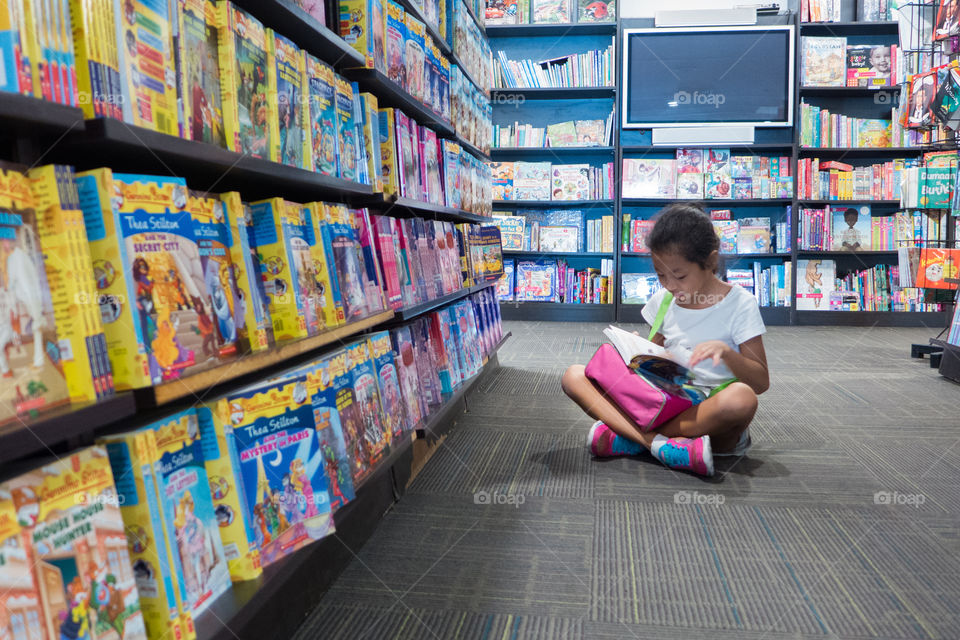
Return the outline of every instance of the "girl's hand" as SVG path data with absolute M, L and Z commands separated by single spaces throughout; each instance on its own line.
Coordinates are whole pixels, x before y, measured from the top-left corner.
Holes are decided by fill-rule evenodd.
M 690 362 L 690 366 L 692 367 L 701 362 L 712 359 L 714 366 L 718 366 L 726 354 L 733 350 L 725 342 L 718 340 L 712 340 L 698 344 L 694 349 L 691 355 Z

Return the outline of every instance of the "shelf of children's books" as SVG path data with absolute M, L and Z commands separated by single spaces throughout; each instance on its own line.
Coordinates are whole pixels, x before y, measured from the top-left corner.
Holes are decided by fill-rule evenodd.
M 465 287 L 455 292 L 441 296 L 432 300 L 396 310 L 392 319 L 385 320 L 391 325 L 402 323 L 461 299 L 481 290 L 496 284 L 497 279 L 487 279 L 469 287 Z
M 234 0 L 237 5 L 252 14 L 266 26 L 290 39 L 308 52 L 338 69 L 346 68 L 364 64 L 364 57 L 336 33 L 307 13 L 292 0 Z
M 797 254 L 803 256 L 807 255 L 828 256 L 838 257 L 845 256 L 853 257 L 858 256 L 895 256 L 898 254 L 897 250 L 858 250 L 854 251 L 850 250 L 816 250 L 798 249 Z
M 509 96 L 522 95 L 525 99 L 536 100 L 552 100 L 609 99 L 614 98 L 617 90 L 612 86 L 604 87 L 563 87 L 541 88 L 495 88 L 491 90 L 491 100 L 507 100 Z
M 609 146 L 576 146 L 564 147 L 500 147 L 492 148 L 490 155 L 496 159 L 520 156 L 582 156 L 591 155 L 612 156 L 617 148 Z
M 438 29 L 429 23 L 424 17 L 418 5 L 408 0 L 398 0 L 398 3 L 403 7 L 407 14 L 411 15 L 422 23 L 425 27 L 426 31 L 433 39 L 440 52 L 449 58 L 452 57 L 452 49 L 450 45 L 439 33 Z
M 559 207 L 583 207 L 606 206 L 612 206 L 615 202 L 610 199 L 605 199 L 601 200 L 493 200 L 493 208 L 499 207 L 504 208 L 548 207 L 552 208 Z
M 0 426 L 0 465 L 19 459 L 37 455 L 49 454 L 51 449 L 64 442 L 78 437 L 87 436 L 108 425 L 135 415 L 136 409 L 133 394 L 123 392 L 95 403 L 80 405 L 64 405 L 40 414 L 35 417 L 23 416 L 5 426 Z
M 676 203 L 692 203 L 699 204 L 706 208 L 718 207 L 722 206 L 727 207 L 752 206 L 768 206 L 789 205 L 792 201 L 786 198 L 752 199 L 709 199 L 703 200 L 671 198 L 623 198 L 621 203 L 625 206 L 636 205 L 666 205 Z
M 616 22 L 607 22 L 605 23 L 573 23 L 551 24 L 522 24 L 490 25 L 486 26 L 486 34 L 488 38 L 511 37 L 531 37 L 550 36 L 555 37 L 593 35 L 616 35 L 617 27 Z
M 193 141 L 131 125 L 112 118 L 87 119 L 84 131 L 70 141 L 77 144 L 72 156 L 76 164 L 124 168 L 137 173 L 145 163 L 154 170 L 186 175 L 191 188 L 207 191 L 237 189 L 247 198 L 252 196 L 267 197 L 282 194 L 290 199 L 313 199 L 369 196 L 372 192 L 371 186 L 256 158 L 207 143 Z
M 621 146 L 624 155 L 640 153 L 659 152 L 672 152 L 679 148 L 707 149 L 716 148 L 721 148 L 725 150 L 730 150 L 730 153 L 764 151 L 792 151 L 793 147 L 792 143 L 757 143 L 759 144 L 736 145 L 720 145 L 716 144 L 706 145 L 681 144 L 659 145 L 625 145 Z
M 616 304 L 588 304 L 524 301 L 500 301 L 501 316 L 503 320 L 556 321 L 599 322 L 611 322 L 615 320 L 616 314 Z
M 482 34 L 485 30 L 485 24 L 480 20 L 478 16 L 474 11 L 472 6 L 468 2 L 461 0 L 468 13 L 477 25 Z
M 385 311 L 367 318 L 331 329 L 318 335 L 298 340 L 279 343 L 265 351 L 245 354 L 184 378 L 170 381 L 156 386 L 135 391 L 138 408 L 155 407 L 188 397 L 201 398 L 209 395 L 214 388 L 227 384 L 238 386 L 251 383 L 264 376 L 265 371 L 281 367 L 288 368 L 297 364 L 295 360 L 314 356 L 318 350 L 388 321 L 394 316 L 393 311 Z
M 358 68 L 344 69 L 344 75 L 357 82 L 361 90 L 373 93 L 377 98 L 379 107 L 394 107 L 400 109 L 420 125 L 425 126 L 448 138 L 456 138 L 456 132 L 451 124 L 432 111 L 430 107 L 422 103 L 405 90 L 392 81 L 384 74 L 376 69 Z
M 33 128 L 41 128 L 50 130 L 67 131 L 74 129 L 82 130 L 84 122 L 84 116 L 81 109 L 33 97 L 12 93 L 0 92 L 0 123 L 7 129 L 6 133 L 11 135 L 17 127 L 23 126 Z
M 830 36 L 842 37 L 864 35 L 898 35 L 898 21 L 854 22 L 844 21 L 846 22 L 806 22 L 800 24 L 800 30 L 803 35 Z
M 483 95 L 489 97 L 489 87 L 484 87 L 475 79 L 473 75 L 466 67 L 456 54 L 451 53 L 450 55 L 451 63 L 456 64 L 463 76 L 472 84 L 473 84 L 477 91 Z
M 570 252 L 530 251 L 503 251 L 504 258 L 513 257 L 543 256 L 556 257 L 570 257 L 579 258 L 584 257 L 609 258 L 615 255 L 611 252 Z
M 801 95 L 808 96 L 833 97 L 862 97 L 886 93 L 899 92 L 901 86 L 895 85 L 896 86 L 866 87 L 824 86 L 801 86 L 800 91 Z M 894 99 L 887 97 L 882 103 L 878 101 L 878 104 L 883 104 L 889 107 L 894 106 Z
M 472 222 L 476 223 L 489 222 L 491 218 L 459 209 L 428 203 L 413 199 L 401 197 L 386 199 L 378 195 L 365 204 L 370 207 L 378 209 L 382 214 L 394 217 L 428 217 L 451 222 Z
M 925 327 L 939 329 L 945 325 L 947 318 L 946 312 L 929 312 L 907 311 L 894 312 L 888 311 L 874 311 L 800 310 L 795 313 L 797 325 L 824 325 L 902 327 Z
M 451 393 L 442 395 L 442 403 L 435 405 L 431 405 L 430 412 L 426 420 L 417 426 L 417 439 L 423 439 L 431 443 L 441 437 L 450 430 L 453 422 L 451 412 L 460 410 L 463 399 L 474 389 L 490 370 L 498 366 L 497 353 L 512 334 L 507 331 L 496 346 L 487 355 L 487 359 L 479 373 L 464 381 Z
M 404 456 L 416 438 L 416 431 L 410 430 L 402 433 L 399 437 L 395 436 L 391 439 L 390 446 L 390 450 L 387 456 L 377 463 L 373 470 L 365 477 L 360 480 L 355 486 L 355 490 L 359 490 L 368 483 L 374 482 L 379 475 L 387 471 L 400 459 Z
M 809 157 L 828 156 L 832 158 L 841 158 L 845 156 L 856 157 L 889 156 L 912 155 L 920 155 L 926 150 L 920 147 L 801 147 L 797 150 L 801 158 Z
M 834 206 L 865 204 L 878 207 L 889 207 L 900 208 L 900 200 L 879 200 L 861 199 L 859 200 L 797 200 L 796 203 L 799 206 L 825 206 L 829 205 Z
M 467 151 L 479 159 L 485 162 L 490 162 L 491 158 L 489 154 L 485 153 L 473 144 L 465 140 L 457 134 L 457 138 L 456 142 L 461 146 L 461 148 Z

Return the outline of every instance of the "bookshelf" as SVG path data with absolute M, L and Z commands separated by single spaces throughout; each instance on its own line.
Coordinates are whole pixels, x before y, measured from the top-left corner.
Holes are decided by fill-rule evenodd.
M 554 100 L 559 99 L 568 100 L 612 98 L 618 93 L 616 87 L 555 87 L 551 88 L 495 88 L 491 90 L 491 97 L 495 106 L 513 96 L 521 96 L 527 100 Z

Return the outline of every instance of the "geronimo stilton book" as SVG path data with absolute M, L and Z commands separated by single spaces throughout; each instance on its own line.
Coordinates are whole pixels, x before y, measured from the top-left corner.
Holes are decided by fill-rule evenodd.
M 132 565 L 129 559 L 118 497 L 106 450 L 97 446 L 79 451 L 1 484 L 0 495 L 10 495 L 39 597 L 41 638 L 89 638 L 93 640 L 139 640 L 147 637 Z
M 58 345 L 54 306 L 45 268 L 34 198 L 27 177 L 18 171 L 0 168 L 0 424 L 25 416 L 32 415 L 66 403 L 69 397 Z
M 329 176 L 338 176 L 338 145 L 336 99 L 336 75 L 332 67 L 307 53 L 305 57 L 305 74 L 304 91 L 308 93 L 309 111 L 307 118 L 308 129 L 306 138 L 309 142 L 309 152 L 306 156 L 308 169 Z
M 322 315 L 324 324 L 328 329 L 338 326 L 344 322 L 343 308 L 336 276 L 331 258 L 331 250 L 326 246 L 323 229 L 326 223 L 324 210 L 325 204 L 321 202 L 314 202 L 304 205 L 302 209 L 306 226 L 306 238 L 309 245 L 314 267 L 314 275 L 317 298 L 317 313 Z
M 334 531 L 323 458 L 316 435 L 312 403 L 304 376 L 296 376 L 235 392 L 227 396 L 229 418 L 243 490 L 245 513 L 250 515 L 263 566 L 268 565 L 314 541 L 321 539 Z
M 382 410 L 384 431 L 388 431 L 396 438 L 400 437 L 404 431 L 414 426 L 409 422 L 404 406 L 397 367 L 395 361 L 389 332 L 383 331 L 371 335 L 367 338 L 371 361 L 377 381 Z
M 366 68 L 375 69 L 385 74 L 387 71 L 385 49 L 385 29 L 383 4 L 381 0 L 343 0 L 340 4 L 339 26 L 341 35 L 345 41 L 364 57 Z
M 350 351 L 342 350 L 331 356 L 330 377 L 332 394 L 339 417 L 348 459 L 350 464 L 350 473 L 355 487 L 373 470 L 369 449 L 364 438 L 364 427 L 356 397 L 351 369 Z
M 376 373 L 367 340 L 361 340 L 345 347 L 349 358 L 358 416 L 361 422 L 363 446 L 367 449 L 370 465 L 374 467 L 389 454 L 392 432 L 384 428 L 384 421 Z
M 273 63 L 273 73 L 270 78 L 271 86 L 271 96 L 275 96 L 277 116 L 271 123 L 273 129 L 271 133 L 274 149 L 272 156 L 274 160 L 293 167 L 306 168 L 304 151 L 305 147 L 304 139 L 309 108 L 305 99 L 304 74 L 305 59 L 303 51 L 288 39 L 271 31 L 267 42 Z
M 184 135 L 188 139 L 214 144 L 222 147 L 226 146 L 223 118 L 216 3 L 211 0 L 175 0 L 178 8 L 179 32 L 177 54 L 180 98 L 182 102 Z
M 273 334 L 256 251 L 250 240 L 252 221 L 248 206 L 243 202 L 238 191 L 220 194 L 229 235 L 228 246 L 233 277 L 237 287 L 237 305 L 234 309 L 241 353 L 260 351 L 267 348 L 272 342 Z
M 1 488 L 0 493 L 0 568 L 0 627 L 8 633 L 11 627 L 18 628 L 26 633 L 26 629 L 31 629 L 35 637 L 42 637 L 40 621 L 43 617 L 39 587 L 35 581 L 30 554 L 30 545 L 23 528 L 18 521 L 11 494 L 7 488 Z

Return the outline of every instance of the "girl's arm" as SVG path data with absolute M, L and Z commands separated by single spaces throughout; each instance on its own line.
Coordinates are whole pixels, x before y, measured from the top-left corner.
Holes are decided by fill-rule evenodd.
M 691 366 L 705 360 L 712 359 L 716 365 L 722 360 L 739 380 L 749 386 L 759 395 L 769 388 L 769 375 L 762 336 L 756 336 L 739 345 L 739 353 L 720 340 L 707 341 L 696 346 L 691 357 Z

